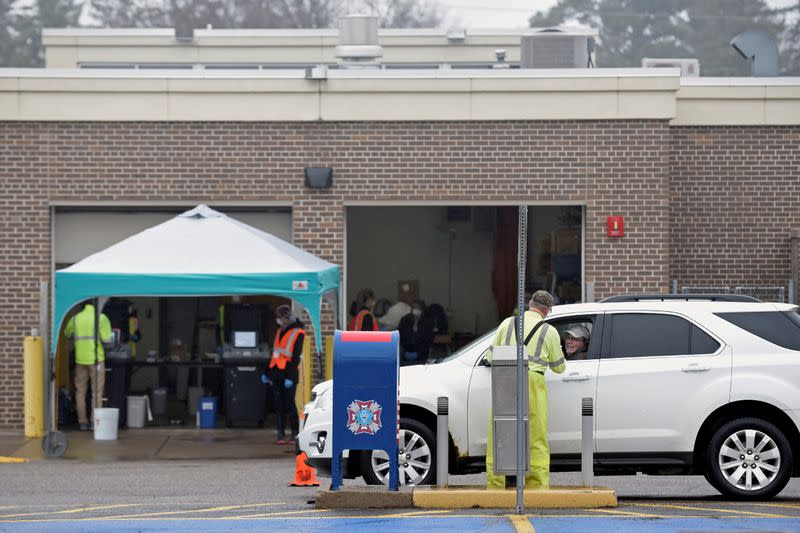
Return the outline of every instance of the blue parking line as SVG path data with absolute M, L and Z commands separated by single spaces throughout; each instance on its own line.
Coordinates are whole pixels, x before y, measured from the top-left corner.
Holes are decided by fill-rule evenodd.
M 329 532 L 334 533 L 389 533 L 475 531 L 490 533 L 514 533 L 514 528 L 507 518 L 499 516 L 491 518 L 480 517 L 476 518 L 465 517 L 451 518 L 442 517 L 406 518 L 340 518 L 320 519 L 316 517 L 290 520 L 280 519 L 266 519 L 227 520 L 221 519 L 197 520 L 161 520 L 157 521 L 133 520 L 61 521 L 0 523 L 0 532 L 50 533 L 67 531 L 77 533 L 118 533 L 134 531 L 141 533 L 157 533 L 179 531 L 201 531 L 210 533 L 241 532 L 285 531 L 317 533 Z
M 576 532 L 587 533 L 601 532 L 632 533 L 651 532 L 655 533 L 686 532 L 696 533 L 705 532 L 711 533 L 734 532 L 760 532 L 791 533 L 800 532 L 800 520 L 793 518 L 782 519 L 760 518 L 657 518 L 650 519 L 628 518 L 566 518 L 535 518 L 531 521 L 537 533 L 572 533 Z
M 11 522 L 0 523 L 0 532 L 49 533 L 68 531 L 78 533 L 119 533 L 133 531 L 144 533 L 158 533 L 178 531 L 202 531 L 212 533 L 236 532 L 291 531 L 298 533 L 376 533 L 432 533 L 458 531 L 477 531 L 488 533 L 514 533 L 514 528 L 507 517 L 426 517 L 415 518 L 387 518 L 383 517 L 339 518 L 257 519 L 115 520 L 74 520 Z M 800 520 L 789 518 L 656 518 L 650 519 L 632 518 L 590 517 L 580 518 L 570 517 L 534 518 L 530 520 L 537 533 L 595 533 L 599 532 L 628 533 L 694 533 L 753 532 L 800 533 Z

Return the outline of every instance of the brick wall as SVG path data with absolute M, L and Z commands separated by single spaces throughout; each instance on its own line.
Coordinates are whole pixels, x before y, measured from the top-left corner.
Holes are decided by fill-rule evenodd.
M 595 282 L 597 298 L 616 292 L 667 290 L 669 281 L 669 166 L 670 130 L 667 121 L 561 122 L 250 123 L 0 123 L 0 259 L 0 428 L 22 427 L 22 338 L 37 319 L 39 281 L 48 278 L 50 250 L 49 201 L 115 201 L 122 205 L 134 201 L 290 201 L 293 206 L 293 243 L 341 266 L 344 255 L 344 203 L 348 201 L 505 202 L 581 202 L 586 204 L 586 279 Z M 327 191 L 306 191 L 303 186 L 303 168 L 308 165 L 328 165 L 334 168 L 334 188 Z M 605 217 L 612 214 L 626 215 L 626 237 L 613 240 L 605 237 Z
M 671 127 L 670 155 L 671 241 L 670 276 L 684 285 L 715 286 L 759 286 L 786 285 L 790 275 L 790 231 L 800 226 L 800 126 L 787 127 Z
M 38 327 L 39 295 L 39 281 L 49 279 L 50 222 L 47 204 L 48 178 L 51 166 L 48 151 L 42 148 L 50 144 L 49 131 L 35 125 L 5 124 L 0 127 L 0 428 L 21 428 L 23 424 L 23 340 L 33 327 Z

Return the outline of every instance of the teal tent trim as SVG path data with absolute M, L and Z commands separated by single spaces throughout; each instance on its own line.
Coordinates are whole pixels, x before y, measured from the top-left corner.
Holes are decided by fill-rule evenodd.
M 265 294 L 285 297 L 296 301 L 305 307 L 312 321 L 317 352 L 322 352 L 321 331 L 321 302 L 324 294 L 339 289 L 340 271 L 338 266 L 317 272 L 291 273 L 216 274 L 162 274 L 102 273 L 57 271 L 55 277 L 53 339 L 57 339 L 65 317 L 71 309 L 85 299 L 109 296 L 173 296 L 177 297 L 200 296 L 249 295 Z M 56 342 L 51 344 L 51 356 L 55 358 Z

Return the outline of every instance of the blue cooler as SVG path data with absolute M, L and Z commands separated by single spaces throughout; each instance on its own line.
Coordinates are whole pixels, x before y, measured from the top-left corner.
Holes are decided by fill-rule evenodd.
M 216 427 L 217 401 L 217 397 L 199 397 L 199 404 L 198 412 L 199 420 L 199 428 L 210 428 L 212 429 Z

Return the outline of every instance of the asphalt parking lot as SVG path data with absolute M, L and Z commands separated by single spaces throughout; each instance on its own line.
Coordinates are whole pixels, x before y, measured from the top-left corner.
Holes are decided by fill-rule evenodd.
M 645 531 L 750 531 L 773 532 L 800 531 L 800 500 L 748 504 L 694 500 L 663 500 L 623 500 L 617 509 L 546 511 L 529 510 L 525 516 L 516 516 L 505 510 L 455 511 L 443 510 L 343 511 L 307 509 L 286 511 L 281 501 L 219 506 L 173 506 L 168 510 L 160 505 L 120 504 L 75 507 L 57 506 L 3 506 L 0 510 L 0 531 L 33 531 L 40 532 L 63 531 L 90 532 L 113 531 L 284 531 L 335 532 L 482 531 L 494 532 Z
M 287 459 L 261 460 L 84 462 L 59 460 L 0 465 L 0 532 L 201 531 L 324 531 L 353 533 L 370 532 L 452 531 L 523 532 L 628 531 L 727 531 L 800 532 L 800 479 L 794 479 L 776 500 L 746 503 L 724 500 L 700 477 L 658 477 L 640 476 L 596 478 L 598 483 L 616 488 L 621 504 L 615 509 L 540 510 L 529 509 L 524 517 L 513 516 L 508 510 L 473 510 L 465 511 L 412 509 L 357 511 L 317 510 L 313 504 L 317 488 L 287 488 L 293 468 Z M 578 474 L 553 474 L 554 484 L 573 484 Z M 480 484 L 482 475 L 453 477 L 454 484 Z M 360 484 L 348 479 L 344 486 Z

